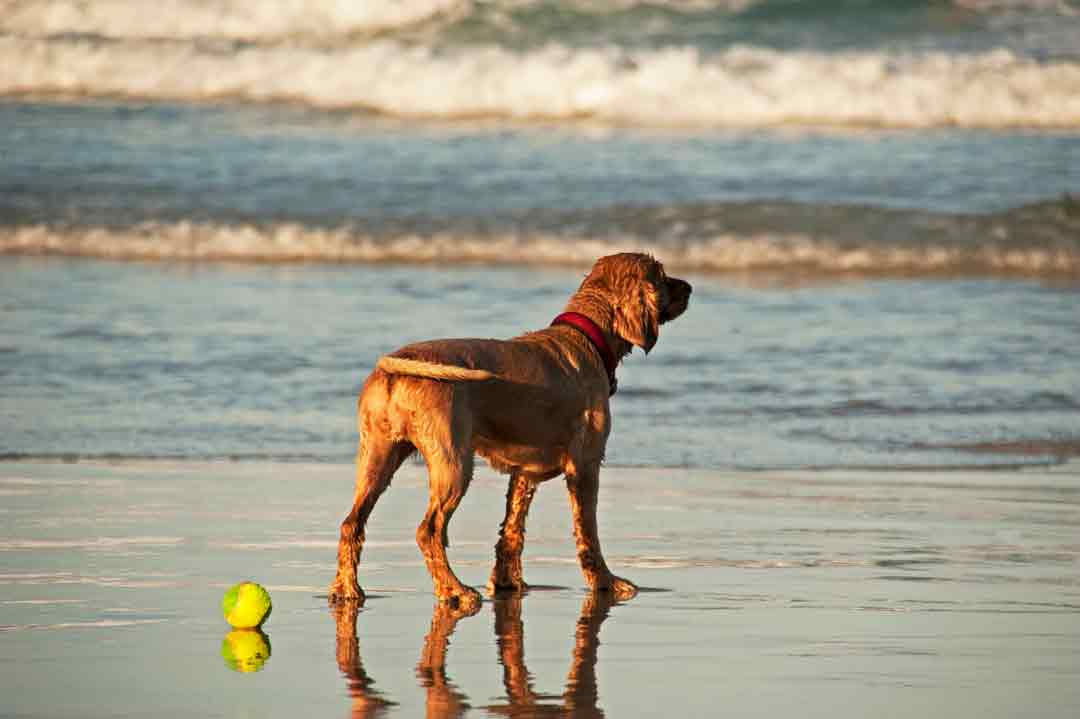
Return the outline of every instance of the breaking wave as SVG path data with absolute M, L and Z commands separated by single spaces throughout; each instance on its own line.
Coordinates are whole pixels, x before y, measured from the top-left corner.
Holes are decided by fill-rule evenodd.
M 402 117 L 443 119 L 582 120 L 631 125 L 690 127 L 750 127 L 798 124 L 889 127 L 1080 127 L 1080 53 L 1075 44 L 1080 8 L 1071 0 L 911 0 L 900 4 L 889 0 L 599 0 L 398 0 L 394 2 L 187 0 L 155 4 L 150 22 L 144 0 L 0 0 L 0 95 L 47 94 L 198 102 L 226 98 L 248 102 L 292 102 L 319 108 L 349 108 Z
M 618 208 L 506 218 L 483 223 L 451 219 L 441 223 L 425 220 L 367 229 L 357 224 L 323 227 L 293 222 L 256 223 L 204 222 L 145 222 L 126 227 L 33 224 L 0 227 L 0 255 L 56 255 L 145 260 L 200 261 L 379 263 L 463 263 L 547 265 L 589 265 L 597 256 L 629 250 L 653 252 L 669 266 L 700 272 L 795 272 L 813 274 L 914 275 L 1015 275 L 1080 279 L 1080 214 L 1070 198 L 988 215 L 955 215 L 875 208 L 810 206 L 782 203 L 730 204 L 650 208 Z
M 55 94 L 79 97 L 119 96 L 151 100 L 200 101 L 227 99 L 252 102 L 293 102 L 319 108 L 348 108 L 401 117 L 434 119 L 589 120 L 605 123 L 665 127 L 752 127 L 798 125 L 916 128 L 940 127 L 1029 128 L 1080 128 L 1080 63 L 1067 60 L 1040 62 L 1003 49 L 964 55 L 940 53 L 913 54 L 872 51 L 836 53 L 788 52 L 745 46 L 710 54 L 689 46 L 635 50 L 615 47 L 576 48 L 556 43 L 521 52 L 494 45 L 442 49 L 385 39 L 333 47 L 291 44 L 257 45 L 141 40 L 121 41 L 79 36 L 32 37 L 0 34 L 0 95 Z
M 648 11 L 653 18 L 683 15 L 713 21 L 761 10 L 770 20 L 830 16 L 845 13 L 864 13 L 869 17 L 887 11 L 898 11 L 893 0 L 822 1 L 760 0 L 511 0 L 505 3 L 488 0 L 394 0 L 390 2 L 343 2 L 339 0 L 274 0 L 268 3 L 243 0 L 173 0 L 153 6 L 153 22 L 148 22 L 146 0 L 0 0 L 3 18 L 0 27 L 8 31 L 34 35 L 90 34 L 113 38 L 226 38 L 267 41 L 305 37 L 329 38 L 382 34 L 411 29 L 420 24 L 470 21 L 475 24 L 514 29 L 516 17 L 523 13 L 549 13 L 566 18 L 610 17 Z M 1080 10 L 1068 0 L 951 0 L 956 10 L 990 14 L 1032 11 L 1052 16 L 1075 16 Z M 913 12 L 949 3 L 906 1 L 899 10 Z
M 306 35 L 327 36 L 373 33 L 406 27 L 444 15 L 467 11 L 472 4 L 469 0 L 396 0 L 392 2 L 342 2 L 338 0 L 276 0 L 272 2 L 251 2 L 243 0 L 179 0 L 156 4 L 153 9 L 154 22 L 148 22 L 148 9 L 144 0 L 96 0 L 89 2 L 46 0 L 0 3 L 6 16 L 0 27 L 20 33 L 39 35 L 90 34 L 114 38 L 228 38 L 258 40 L 273 40 Z

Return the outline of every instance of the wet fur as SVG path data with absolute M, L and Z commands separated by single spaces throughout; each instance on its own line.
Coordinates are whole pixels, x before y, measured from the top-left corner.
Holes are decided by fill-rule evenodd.
M 416 450 L 424 457 L 429 471 L 430 499 L 416 535 L 439 599 L 466 607 L 479 605 L 479 594 L 459 581 L 446 557 L 448 525 L 473 476 L 474 454 L 481 454 L 495 470 L 511 475 L 489 590 L 524 590 L 521 560 L 528 509 L 538 482 L 563 474 L 566 478 L 581 569 L 590 588 L 624 598 L 637 592 L 633 584 L 612 574 L 604 561 L 598 537 L 596 515 L 599 471 L 610 429 L 609 387 L 606 371 L 596 350 L 582 333 L 572 327 L 554 326 L 509 340 L 473 339 L 438 340 L 408 345 L 381 359 L 363 387 L 359 403 L 360 443 L 354 504 L 341 526 L 337 575 L 330 588 L 330 599 L 364 601 L 356 576 L 368 516 L 402 462 Z M 565 308 L 586 315 L 599 327 L 619 360 L 637 346 L 649 353 L 657 341 L 660 325 L 684 313 L 692 289 L 686 281 L 667 277 L 661 264 L 648 255 L 629 253 L 600 258 Z

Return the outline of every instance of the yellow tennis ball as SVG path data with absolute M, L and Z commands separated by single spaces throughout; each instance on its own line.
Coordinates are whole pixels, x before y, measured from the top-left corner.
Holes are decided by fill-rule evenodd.
M 242 582 L 232 587 L 225 593 L 222 603 L 223 616 L 229 624 L 238 629 L 256 628 L 262 625 L 270 615 L 272 608 L 271 600 L 267 591 L 257 583 L 251 582 Z
M 222 656 L 227 666 L 236 671 L 248 673 L 260 670 L 271 655 L 271 649 L 269 639 L 264 633 L 256 629 L 236 629 L 229 632 L 223 640 L 221 651 Z

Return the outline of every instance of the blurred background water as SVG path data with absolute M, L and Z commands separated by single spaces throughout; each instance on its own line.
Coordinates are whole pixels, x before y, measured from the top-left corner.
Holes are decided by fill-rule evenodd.
M 3 374 L 1 453 L 9 457 L 160 457 L 348 461 L 355 449 L 355 399 L 363 380 L 380 355 L 410 341 L 442 336 L 507 337 L 548 324 L 580 281 L 579 270 L 472 267 L 129 264 L 25 258 L 7 260 L 0 270 L 0 370 Z M 1080 426 L 1079 319 L 1076 288 L 991 279 L 861 281 L 790 287 L 747 286 L 705 275 L 694 277 L 693 306 L 684 318 L 665 326 L 654 353 L 629 357 L 620 371 L 620 391 L 613 399 L 614 427 L 607 455 L 610 464 L 728 468 L 1011 465 L 1021 462 L 1052 462 L 1075 455 Z
M 1080 430 L 1080 323 L 1077 310 L 1080 242 L 1080 4 L 1067 0 L 842 1 L 750 0 L 543 0 L 368 3 L 183 0 L 154 9 L 132 0 L 85 3 L 21 0 L 0 4 L 0 449 L 6 457 L 212 457 L 341 460 L 352 454 L 354 395 L 378 355 L 408 341 L 439 336 L 509 336 L 548 324 L 596 256 L 620 250 L 649 250 L 697 286 L 689 313 L 666 329 L 655 354 L 624 366 L 609 457 L 614 464 L 715 467 L 942 466 L 1056 462 L 1076 454 Z M 105 263 L 89 259 L 167 260 L 161 263 Z

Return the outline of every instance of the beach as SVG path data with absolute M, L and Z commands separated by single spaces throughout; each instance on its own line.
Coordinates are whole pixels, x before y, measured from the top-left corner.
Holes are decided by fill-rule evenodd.
M 152 713 L 159 716 L 418 716 L 623 716 L 799 713 L 808 716 L 1017 716 L 1071 716 L 1078 702 L 1080 584 L 1077 575 L 1080 492 L 1075 464 L 1050 470 L 925 472 L 731 472 L 605 467 L 600 506 L 601 535 L 610 566 L 642 587 L 637 598 L 613 606 L 586 593 L 574 557 L 564 486 L 556 479 L 541 486 L 528 526 L 524 576 L 534 588 L 522 597 L 487 598 L 476 616 L 461 616 L 436 604 L 413 534 L 427 496 L 423 467 L 406 464 L 373 515 L 359 576 L 370 598 L 356 616 L 328 608 L 325 592 L 334 572 L 337 525 L 351 497 L 351 467 L 346 464 L 122 462 L 118 463 L 3 463 L 0 468 L 4 520 L 0 544 L 0 636 L 5 716 L 102 716 Z M 479 473 L 452 524 L 450 558 L 464 582 L 482 588 L 490 568 L 506 483 L 485 467 Z M 264 629 L 273 652 L 257 673 L 240 674 L 223 663 L 220 646 L 229 629 L 218 607 L 225 588 L 247 577 L 267 586 L 275 606 Z
M 0 717 L 547 716 L 1075 717 L 1080 709 L 1080 8 L 1076 0 L 409 0 L 390 2 L 178 0 L 148 9 L 142 0 L 19 0 L 0 11 Z M 410 343 L 439 338 L 505 339 L 548 327 L 601 255 L 646 252 L 694 288 L 686 313 L 662 326 L 656 346 L 620 362 L 600 490 L 600 534 L 608 564 L 642 589 L 622 604 L 588 592 L 577 565 L 562 478 L 541 486 L 528 525 L 524 595 L 487 597 L 475 615 L 437 604 L 414 534 L 426 501 L 425 466 L 407 461 L 372 515 L 359 577 L 369 599 L 362 609 L 329 605 L 340 525 L 352 500 L 358 393 L 380 357 Z M 485 585 L 504 508 L 505 480 L 482 465 L 450 527 L 450 562 L 467 585 Z M 221 615 L 222 594 L 244 579 L 265 585 L 274 609 L 262 632 L 233 633 Z
M 490 597 L 473 617 L 437 604 L 413 534 L 427 500 L 425 467 L 408 461 L 372 515 L 359 578 L 370 599 L 358 613 L 329 607 L 326 592 L 335 572 L 338 527 L 352 499 L 357 389 L 379 355 L 416 337 L 514 334 L 546 323 L 579 281 L 577 268 L 180 264 L 10 257 L 0 268 L 3 391 L 0 478 L 0 693 L 9 716 L 341 716 L 633 716 L 739 714 L 993 716 L 1072 716 L 1078 703 L 1080 486 L 1073 285 L 1013 279 L 834 279 L 804 283 L 689 274 L 695 290 L 687 315 L 665 326 L 655 351 L 623 362 L 600 494 L 600 533 L 610 567 L 642 587 L 637 597 L 615 606 L 587 592 L 577 565 L 562 479 L 541 486 L 528 523 L 524 597 Z M 450 559 L 464 582 L 482 589 L 490 572 L 506 482 L 482 465 L 450 528 Z M 275 605 L 264 635 L 231 636 L 219 608 L 226 588 L 248 578 L 268 587 Z

